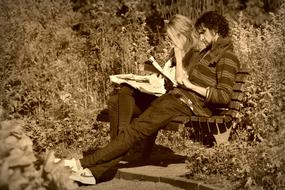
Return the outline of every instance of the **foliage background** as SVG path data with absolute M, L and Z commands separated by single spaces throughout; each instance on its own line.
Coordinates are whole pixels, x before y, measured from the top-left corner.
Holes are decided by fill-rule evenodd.
M 51 149 L 55 150 L 56 155 L 63 157 L 80 156 L 81 151 L 102 146 L 109 142 L 109 126 L 95 120 L 97 114 L 106 104 L 108 97 L 117 89 L 109 82 L 109 75 L 129 72 L 142 73 L 143 63 L 151 55 L 155 56 L 161 64 L 168 57 L 169 47 L 163 29 L 164 20 L 177 13 L 187 15 L 193 20 L 205 10 L 216 10 L 226 15 L 230 22 L 236 51 L 243 66 L 249 68 L 251 73 L 246 92 L 241 122 L 233 131 L 231 144 L 219 147 L 206 148 L 188 138 L 189 134 L 184 130 L 174 133 L 159 132 L 157 143 L 163 144 L 188 155 L 187 165 L 189 170 L 189 177 L 206 180 L 210 183 L 222 183 L 232 189 L 279 189 L 285 186 L 284 141 L 285 136 L 284 115 L 284 32 L 285 7 L 280 4 L 285 1 L 259 0 L 228 0 L 224 1 L 218 0 L 189 1 L 185 0 L 134 1 L 66 0 L 53 1 L 49 0 L 32 0 L 20 1 L 0 0 L 0 44 L 1 120 L 21 120 L 26 135 L 32 139 L 35 157 L 40 158 L 42 154 Z

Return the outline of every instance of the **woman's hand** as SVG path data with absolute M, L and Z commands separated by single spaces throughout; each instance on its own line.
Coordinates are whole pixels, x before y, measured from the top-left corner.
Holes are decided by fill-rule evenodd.
M 176 61 L 176 65 L 175 78 L 178 84 L 183 85 L 183 82 L 184 78 L 188 78 L 186 73 L 183 67 L 182 60 L 183 62 L 183 56 L 184 58 L 185 54 L 184 50 L 179 48 L 176 46 L 174 49 Z
M 187 88 L 187 89 L 192 90 L 193 90 L 193 85 L 194 87 L 193 83 L 190 82 L 187 76 L 187 78 L 185 77 L 183 77 L 181 83 L 178 84 L 180 84 Z
M 188 80 L 188 76 L 185 70 L 183 69 L 182 68 L 181 74 L 179 74 L 176 78 L 177 83 L 180 85 L 184 85 L 185 81 Z

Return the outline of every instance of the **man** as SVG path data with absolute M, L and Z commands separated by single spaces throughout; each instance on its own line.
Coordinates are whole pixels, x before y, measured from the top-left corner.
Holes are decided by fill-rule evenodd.
M 206 48 L 200 52 L 191 51 L 185 51 L 185 47 L 195 43 L 195 36 L 194 29 L 190 23 L 182 17 L 173 17 L 166 26 L 167 32 L 175 47 L 176 68 L 178 69 L 177 78 L 178 86 L 166 94 L 158 98 L 136 119 L 121 133 L 105 147 L 83 157 L 80 161 L 77 161 L 77 165 L 82 165 L 82 167 L 77 167 L 77 174 L 71 178 L 77 181 L 86 182 L 94 176 L 97 181 L 100 181 L 108 169 L 112 165 L 133 146 L 135 142 L 140 141 L 152 135 L 162 128 L 175 117 L 183 115 L 189 116 L 193 115 L 204 116 L 212 116 L 214 108 L 221 107 L 226 107 L 230 101 L 236 73 L 239 68 L 239 64 L 238 60 L 233 52 L 233 46 L 229 38 L 229 27 L 225 18 L 215 12 L 211 11 L 202 15 L 197 21 L 195 26 L 200 38 L 205 44 Z M 75 160 L 65 160 L 65 164 L 76 168 Z M 90 183 L 96 183 L 92 179 Z

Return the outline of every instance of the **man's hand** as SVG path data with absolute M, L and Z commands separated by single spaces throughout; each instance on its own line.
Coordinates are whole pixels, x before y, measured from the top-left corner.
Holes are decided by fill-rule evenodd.
M 198 86 L 194 84 L 190 81 L 189 82 L 188 76 L 187 78 L 183 78 L 182 81 L 182 86 L 199 94 L 205 97 L 206 97 L 207 91 L 207 89 L 203 87 Z

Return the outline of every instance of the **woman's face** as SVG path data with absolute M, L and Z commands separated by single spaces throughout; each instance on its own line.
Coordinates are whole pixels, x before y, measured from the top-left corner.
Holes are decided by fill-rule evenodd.
M 187 38 L 185 36 L 176 32 L 168 32 L 168 37 L 170 38 L 172 45 L 180 49 L 184 49 L 186 47 L 188 39 L 187 41 Z
M 168 31 L 167 33 L 169 38 L 171 42 L 171 45 L 178 48 L 179 49 L 186 51 L 187 51 L 192 48 L 194 48 L 198 50 L 205 48 L 205 47 L 204 43 L 200 40 L 199 39 L 199 34 L 196 32 L 192 33 L 192 36 L 191 45 L 189 39 L 184 35 L 176 32 Z

